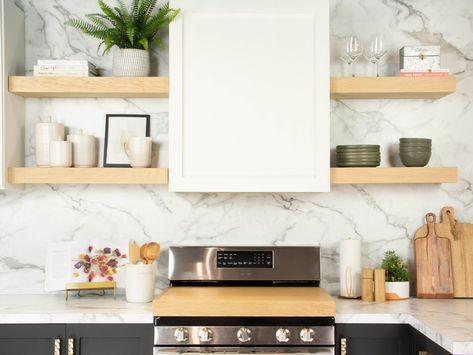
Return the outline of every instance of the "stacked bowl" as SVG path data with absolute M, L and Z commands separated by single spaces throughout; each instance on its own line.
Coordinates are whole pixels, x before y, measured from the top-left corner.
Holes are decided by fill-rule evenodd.
M 427 138 L 400 138 L 400 157 L 403 164 L 407 167 L 423 167 L 427 165 L 431 157 L 432 151 L 432 140 Z
M 338 145 L 336 149 L 337 167 L 376 167 L 380 165 L 380 145 Z

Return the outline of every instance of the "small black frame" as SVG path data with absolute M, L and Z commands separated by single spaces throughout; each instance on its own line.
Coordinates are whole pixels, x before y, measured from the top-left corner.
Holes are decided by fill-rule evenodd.
M 103 167 L 115 167 L 117 168 L 122 167 L 126 167 L 131 168 L 131 164 L 126 164 L 109 162 L 107 157 L 108 153 L 110 121 L 115 117 L 128 118 L 133 119 L 131 118 L 146 119 L 146 129 L 143 133 L 145 137 L 150 137 L 150 115 L 134 114 L 106 114 L 105 131 L 104 150 L 104 154 Z

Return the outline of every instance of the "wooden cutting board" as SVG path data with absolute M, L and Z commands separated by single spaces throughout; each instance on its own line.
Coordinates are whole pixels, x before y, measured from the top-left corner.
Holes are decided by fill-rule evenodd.
M 158 316 L 200 316 L 224 317 L 237 316 L 260 317 L 266 316 L 279 317 L 301 317 L 322 316 L 335 317 L 335 300 L 322 289 L 318 287 L 171 287 L 165 291 L 153 301 L 153 315 Z
M 454 293 L 453 288 L 452 256 L 450 238 L 439 235 L 436 230 L 436 219 L 435 214 L 430 213 L 426 215 L 427 225 L 419 229 L 416 233 L 414 239 L 414 249 L 416 269 L 417 285 L 417 297 L 422 298 L 453 298 Z
M 451 207 L 443 207 L 442 212 L 443 224 L 448 224 L 448 229 L 451 241 L 452 249 L 452 258 L 454 289 L 454 298 L 473 298 L 473 224 L 465 223 L 458 223 L 455 218 L 455 210 Z

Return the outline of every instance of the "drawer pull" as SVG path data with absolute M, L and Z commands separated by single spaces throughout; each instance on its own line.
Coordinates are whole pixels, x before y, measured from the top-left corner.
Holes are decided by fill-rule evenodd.
M 54 344 L 53 355 L 60 355 L 61 351 L 61 340 L 60 338 L 56 338 L 55 340 L 54 338 Z
M 68 341 L 68 355 L 74 355 L 74 338 L 69 338 Z
M 340 340 L 340 349 L 341 347 L 340 354 L 343 355 L 347 355 L 347 339 L 344 337 L 343 336 Z

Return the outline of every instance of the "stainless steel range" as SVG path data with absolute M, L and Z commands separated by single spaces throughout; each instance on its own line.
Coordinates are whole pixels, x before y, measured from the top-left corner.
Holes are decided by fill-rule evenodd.
M 171 247 L 169 258 L 169 277 L 171 287 L 155 300 L 153 307 L 155 316 L 155 354 L 196 353 L 272 353 L 335 354 L 335 302 L 319 287 L 320 277 L 320 249 L 316 247 Z

